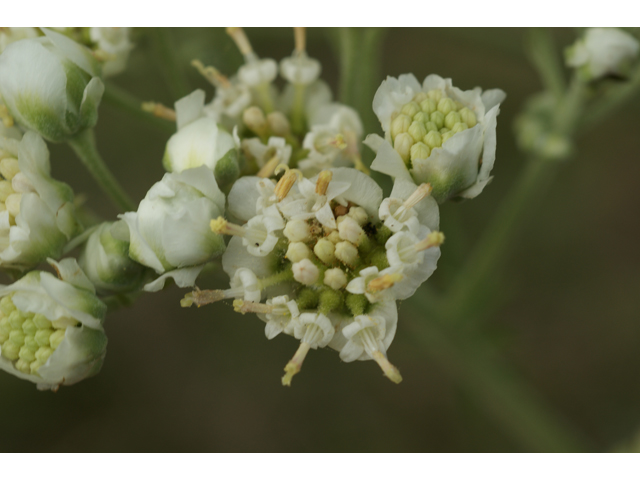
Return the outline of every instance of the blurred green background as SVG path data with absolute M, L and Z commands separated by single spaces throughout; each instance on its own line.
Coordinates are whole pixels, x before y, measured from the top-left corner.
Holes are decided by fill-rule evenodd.
M 640 258 L 638 129 L 640 98 L 627 102 L 612 118 L 578 138 L 576 156 L 560 166 L 552 184 L 541 190 L 507 253 L 506 269 L 485 279 L 492 297 L 480 297 L 472 323 L 433 318 L 428 305 L 446 291 L 523 166 L 525 157 L 515 146 L 512 123 L 527 97 L 541 90 L 540 80 L 526 57 L 524 29 L 390 29 L 381 43 L 378 85 L 384 76 L 412 72 L 421 80 L 430 72 L 452 78 L 457 87 L 501 88 L 508 93 L 499 117 L 497 158 L 493 183 L 476 200 L 441 207 L 442 229 L 447 236 L 438 270 L 419 294 L 399 305 L 400 321 L 388 358 L 400 369 L 405 380 L 398 386 L 385 379 L 374 362 L 343 363 L 332 350 L 312 351 L 290 389 L 280 385 L 281 370 L 296 350 L 299 341 L 283 335 L 267 342 L 263 323 L 253 316 L 235 314 L 229 304 L 185 310 L 178 303 L 185 292 L 174 287 L 161 293 L 141 295 L 134 306 L 110 313 L 106 324 L 110 348 L 102 372 L 96 377 L 54 393 L 37 391 L 34 385 L 0 372 L 1 451 L 295 451 L 452 451 L 609 450 L 633 437 L 640 423 Z M 98 148 L 136 201 L 163 175 L 162 154 L 169 135 L 103 102 L 97 129 Z M 213 91 L 187 63 L 195 57 L 231 75 L 242 60 L 222 29 L 177 29 L 172 32 L 192 88 L 205 88 L 209 99 Z M 174 103 L 146 32 L 138 37 L 127 71 L 112 81 L 142 99 Z M 66 145 L 51 146 L 53 175 L 71 184 L 76 193 L 87 193 L 87 205 L 109 220 L 117 213 Z M 279 59 L 292 53 L 294 39 L 290 29 L 247 29 L 258 55 Z M 330 41 L 331 33 L 313 29 L 309 32 L 308 53 L 322 61 L 324 78 L 337 90 L 339 64 Z M 553 30 L 559 49 L 574 42 L 575 30 Z M 224 288 L 225 275 L 213 274 L 198 283 L 202 286 Z

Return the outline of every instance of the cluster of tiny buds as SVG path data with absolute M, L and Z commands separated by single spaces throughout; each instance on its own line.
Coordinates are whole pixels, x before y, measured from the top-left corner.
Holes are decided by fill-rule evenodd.
M 5 158 L 0 161 L 0 175 L 3 177 L 0 181 L 0 211 L 7 211 L 9 215 L 9 219 L 10 225 L 15 225 L 15 218 L 20 212 L 20 206 L 23 193 L 34 191 L 34 187 L 24 174 L 20 172 L 18 160 L 14 158 Z
M 444 91 L 437 89 L 426 92 L 420 92 L 409 102 L 402 106 L 400 112 L 396 112 L 392 118 L 391 127 L 391 136 L 394 148 L 400 155 L 405 162 L 428 158 L 431 154 L 432 150 L 440 147 L 455 134 L 473 127 L 478 123 L 475 113 L 460 102 L 448 97 Z
M 25 374 L 37 375 L 40 367 L 45 364 L 48 359 L 64 339 L 67 327 L 78 324 L 74 319 L 64 317 L 52 322 L 43 315 L 29 312 L 24 312 L 16 308 L 10 296 L 4 296 L 0 302 L 0 341 L 2 356 L 6 359 L 13 362 L 16 369 Z

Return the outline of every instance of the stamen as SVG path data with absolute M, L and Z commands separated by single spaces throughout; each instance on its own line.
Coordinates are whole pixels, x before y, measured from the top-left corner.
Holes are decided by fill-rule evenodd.
M 95 59 L 99 62 L 104 63 L 104 62 L 114 60 L 118 58 L 115 54 L 107 52 L 101 49 L 97 49 L 91 52 L 91 53 Z
M 321 195 L 325 195 L 327 191 L 329 184 L 331 181 L 333 176 L 332 172 L 328 170 L 324 170 L 319 173 L 317 181 L 315 190 L 316 194 Z
M 370 171 L 367 167 L 362 160 L 361 155 L 359 153 L 352 155 L 352 157 L 351 158 L 354 164 L 354 168 L 366 174 L 366 175 L 370 175 Z
M 4 126 L 4 127 L 9 128 L 13 126 L 14 124 L 14 120 L 10 113 L 5 105 L 0 105 L 0 121 L 1 119 Z
M 295 46 L 296 54 L 300 55 L 304 53 L 306 49 L 306 27 L 294 27 Z
M 430 194 L 432 190 L 432 186 L 427 183 L 423 183 L 414 191 L 394 213 L 393 216 L 399 220 L 401 220 L 404 213 L 412 208 L 416 205 L 423 199 Z
M 438 247 L 444 242 L 445 238 L 443 233 L 438 231 L 433 231 L 423 240 L 414 245 L 413 247 L 416 252 L 422 251 L 434 247 Z
M 392 274 L 386 274 L 382 276 L 376 278 L 370 281 L 367 286 L 367 291 L 373 293 L 381 291 L 391 287 L 402 279 L 403 275 L 399 273 L 394 273 Z
M 286 373 L 282 378 L 282 386 L 291 386 L 291 381 L 294 375 L 298 373 L 301 370 L 302 364 L 306 356 L 310 349 L 310 343 L 302 342 L 296 352 L 292 359 L 288 362 L 284 369 Z
M 223 290 L 200 290 L 198 289 L 186 294 L 184 298 L 180 300 L 180 305 L 186 309 L 194 304 L 198 307 L 225 299 L 231 297 Z
M 383 353 L 377 350 L 372 352 L 372 357 L 378 364 L 382 370 L 385 376 L 398 385 L 402 381 L 402 377 L 396 367 L 390 363 Z
M 283 200 L 288 194 L 296 181 L 300 179 L 301 172 L 296 169 L 288 169 L 278 182 L 275 188 L 275 192 L 276 198 L 278 202 Z
M 244 55 L 247 62 L 255 60 L 255 54 L 252 49 L 251 45 L 244 31 L 241 27 L 227 27 L 226 32 L 233 40 L 236 44 L 241 53 Z
M 156 117 L 171 121 L 176 121 L 176 112 L 172 109 L 163 105 L 164 104 L 153 102 L 144 102 L 141 107 L 143 111 L 151 113 Z
M 221 216 L 216 219 L 211 219 L 210 226 L 211 230 L 215 233 L 226 235 L 233 235 L 243 237 L 246 235 L 246 231 L 245 227 L 230 223 Z
M 263 303 L 245 301 L 241 299 L 236 299 L 233 303 L 234 311 L 242 314 L 251 313 L 260 313 L 265 314 L 270 313 L 276 308 L 272 305 L 262 304 Z
M 344 150 L 348 146 L 345 140 L 344 135 L 339 133 L 334 136 L 330 137 L 321 138 L 315 141 L 315 146 L 318 151 L 322 151 L 328 147 L 332 147 L 340 150 Z
M 198 59 L 194 59 L 191 63 L 205 79 L 217 88 L 221 88 L 225 89 L 230 87 L 231 85 L 227 77 L 220 73 L 217 69 L 212 66 L 204 66 L 202 62 Z
M 268 178 L 274 175 L 276 169 L 280 164 L 280 159 L 278 154 L 276 154 L 267 162 L 265 164 L 259 171 L 256 175 L 261 178 Z

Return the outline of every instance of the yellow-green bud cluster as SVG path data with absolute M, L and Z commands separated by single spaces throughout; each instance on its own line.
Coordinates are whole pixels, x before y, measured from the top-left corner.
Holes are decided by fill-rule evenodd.
M 413 160 L 429 158 L 433 149 L 438 148 L 457 133 L 473 127 L 478 123 L 475 113 L 458 101 L 451 98 L 442 90 L 433 90 L 418 93 L 411 102 L 406 103 L 392 118 L 390 133 L 394 148 L 408 165 Z
M 78 323 L 72 318 L 61 318 L 52 322 L 43 315 L 30 312 L 24 312 L 16 308 L 10 294 L 0 299 L 0 342 L 3 357 L 13 362 L 16 369 L 26 374 L 37 375 L 40 367 L 45 364 L 50 357 L 64 339 L 67 327 Z
M 323 226 L 316 219 L 306 220 L 289 220 L 283 231 L 283 236 L 274 253 L 282 260 L 280 264 L 283 271 L 291 271 L 293 275 L 287 278 L 293 283 L 294 297 L 301 310 L 316 309 L 325 315 L 333 311 L 349 315 L 361 314 L 360 310 L 366 310 L 369 304 L 364 296 L 358 294 L 358 305 L 366 302 L 366 308 L 360 306 L 357 313 L 351 312 L 349 305 L 355 304 L 355 300 L 346 300 L 355 295 L 348 293 L 345 289 L 349 282 L 358 276 L 362 269 L 375 265 L 381 270 L 389 266 L 386 255 L 385 244 L 391 232 L 380 223 L 372 223 L 364 208 L 351 204 L 345 206 L 332 202 L 332 207 L 336 221 L 336 229 Z M 280 272 L 274 275 L 274 278 L 281 276 Z
M 19 176 L 17 179 L 16 175 L 20 173 L 20 169 L 18 164 L 18 160 L 14 158 L 5 158 L 0 161 L 0 174 L 2 178 L 0 180 L 0 211 L 8 210 L 9 216 L 9 221 L 11 225 L 15 225 L 15 218 L 20 212 L 20 205 L 22 197 L 22 193 L 18 193 L 14 187 L 13 181 L 15 177 L 17 182 L 21 181 Z M 19 190 L 19 185 L 15 185 Z

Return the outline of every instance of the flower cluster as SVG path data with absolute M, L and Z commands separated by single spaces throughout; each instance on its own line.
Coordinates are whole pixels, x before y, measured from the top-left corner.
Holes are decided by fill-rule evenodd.
M 226 300 L 241 314 L 254 313 L 265 323 L 265 335 L 271 339 L 283 332 L 299 341 L 299 347 L 285 367 L 282 383 L 289 386 L 310 350 L 328 347 L 338 352 L 342 361 L 374 360 L 389 379 L 398 384 L 403 378 L 387 356 L 398 325 L 397 302 L 411 297 L 436 269 L 444 236 L 439 229 L 439 204 L 454 197 L 473 198 L 490 182 L 496 147 L 496 122 L 503 91 L 459 90 L 449 80 L 430 74 L 421 85 L 412 74 L 384 80 L 372 102 L 385 136 L 366 133 L 357 111 L 334 100 L 330 87 L 320 79 L 321 63 L 307 55 L 305 29 L 296 28 L 294 53 L 280 62 L 258 56 L 241 27 L 226 30 L 245 60 L 235 75 L 229 77 L 196 59 L 191 63 L 216 89 L 210 102 L 201 88 L 176 101 L 173 108 L 146 102 L 142 108 L 177 125 L 166 144 L 162 161 L 167 173 L 151 186 L 137 208 L 113 191 L 127 211 L 105 222 L 90 220 L 84 231 L 69 187 L 51 178 L 46 140 L 69 143 L 80 157 L 95 149 L 91 132 L 104 88 L 102 76 L 120 72 L 132 47 L 128 29 L 95 29 L 91 28 L 12 32 L 0 31 L 0 120 L 0 239 L 0 267 L 23 277 L 0 290 L 0 367 L 45 389 L 74 383 L 99 371 L 105 355 L 106 339 L 102 325 L 107 308 L 100 298 L 127 303 L 141 291 L 158 292 L 171 283 L 191 290 L 180 304 L 201 306 Z M 199 275 L 213 262 L 220 262 L 230 281 L 222 289 L 204 290 L 195 287 Z M 362 161 L 362 142 L 377 152 L 371 168 L 391 177 L 394 186 L 387 197 Z M 35 268 L 46 259 L 59 276 Z M 81 246 L 77 261 L 59 258 Z

